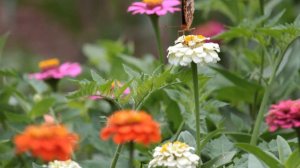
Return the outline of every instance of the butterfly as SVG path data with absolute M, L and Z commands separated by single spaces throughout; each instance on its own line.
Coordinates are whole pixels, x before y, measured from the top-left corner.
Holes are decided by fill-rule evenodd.
M 182 5 L 181 8 L 182 24 L 181 26 L 182 32 L 189 31 L 193 21 L 194 9 L 194 0 L 181 0 Z

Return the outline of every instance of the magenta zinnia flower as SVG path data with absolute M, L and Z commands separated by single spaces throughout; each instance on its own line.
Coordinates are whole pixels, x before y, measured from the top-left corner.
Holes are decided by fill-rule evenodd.
M 143 14 L 152 15 L 154 14 L 160 16 L 166 15 L 168 12 L 173 13 L 177 11 L 180 11 L 180 8 L 175 7 L 177 6 L 181 3 L 180 2 L 179 0 L 144 0 L 141 2 L 133 2 L 129 7 L 127 11 L 132 13 L 133 15 L 138 14 Z
M 279 128 L 289 129 L 290 128 L 295 128 L 300 127 L 300 100 L 286 100 L 282 101 L 277 104 L 272 105 L 268 113 L 266 118 L 266 122 L 269 126 L 269 131 L 274 132 L 272 131 L 276 131 Z
M 41 70 L 41 72 L 35 73 L 29 75 L 29 78 L 33 78 L 39 80 L 56 79 L 60 79 L 67 76 L 74 77 L 78 76 L 81 72 L 81 69 L 80 64 L 67 62 L 60 65 L 60 63 L 58 59 L 50 59 L 48 60 L 42 61 L 39 63 L 39 67 Z

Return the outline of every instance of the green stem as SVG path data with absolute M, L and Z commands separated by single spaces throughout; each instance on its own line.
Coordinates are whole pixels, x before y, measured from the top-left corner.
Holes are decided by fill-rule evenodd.
M 134 142 L 132 141 L 130 142 L 129 142 L 128 146 L 129 144 L 129 168 L 133 168 L 134 166 Z
M 121 151 L 123 146 L 124 145 L 120 144 L 117 146 L 117 150 L 116 150 L 111 164 L 110 168 L 115 168 L 119 157 Z
M 264 0 L 259 0 L 260 6 L 260 10 L 262 17 L 264 14 Z
M 173 140 L 176 141 L 178 138 L 185 124 L 185 123 L 186 122 L 182 121 L 179 126 Z
M 264 117 L 264 112 L 269 98 L 271 87 L 275 78 L 276 74 L 276 73 L 283 58 L 285 54 L 288 49 L 299 37 L 297 37 L 290 43 L 288 45 L 278 58 L 276 59 L 274 68 L 273 69 L 271 76 L 266 86 L 265 87 L 265 92 L 261 103 L 257 117 L 255 121 L 255 123 L 252 134 L 250 142 L 251 145 L 256 145 L 259 134 L 259 130 Z
M 154 30 L 157 44 L 157 46 L 159 54 L 160 63 L 163 65 L 164 63 L 163 53 L 161 39 L 160 31 L 159 26 L 159 16 L 155 15 L 150 15 L 151 22 Z M 163 72 L 163 67 L 162 70 Z
M 197 148 L 196 153 L 199 157 L 201 153 L 200 148 L 200 116 L 199 101 L 199 94 L 198 81 L 197 64 L 196 65 L 193 61 L 191 64 L 192 69 L 193 83 L 194 91 L 194 95 L 195 111 L 194 111 L 196 123 L 196 138 Z M 200 163 L 199 166 L 200 168 Z

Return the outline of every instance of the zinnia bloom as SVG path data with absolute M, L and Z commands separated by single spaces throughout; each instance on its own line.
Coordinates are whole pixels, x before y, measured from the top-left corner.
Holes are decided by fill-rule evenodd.
M 210 39 L 201 35 L 190 35 L 186 36 L 184 35 L 180 37 L 175 41 L 175 45 L 168 48 L 168 54 L 167 56 L 170 64 L 176 65 L 186 66 L 193 62 L 197 64 L 202 64 L 202 65 L 210 63 L 215 63 L 220 60 L 218 53 L 220 50 L 219 46 L 217 43 L 207 42 L 205 41 Z
M 59 60 L 54 58 L 55 59 L 51 59 L 43 61 L 42 60 L 39 64 L 39 68 L 41 69 L 41 72 L 30 74 L 29 77 L 32 78 L 39 80 L 56 79 L 60 79 L 67 76 L 74 77 L 78 76 L 81 72 L 81 68 L 79 64 L 77 63 L 73 63 L 67 62 L 60 65 L 60 64 Z
M 40 158 L 45 161 L 62 160 L 66 160 L 70 159 L 72 153 L 79 139 L 77 134 L 71 133 L 62 125 L 45 123 L 41 125 L 33 125 L 27 126 L 24 132 L 18 135 L 14 138 L 14 142 L 16 146 L 17 153 L 29 152 L 35 157 Z
M 100 132 L 100 137 L 105 140 L 112 136 L 115 143 L 120 144 L 133 141 L 134 142 L 146 145 L 150 143 L 155 143 L 160 141 L 160 133 L 159 124 L 153 120 L 151 116 L 145 112 L 141 111 L 127 110 L 116 111 L 112 116 L 111 115 L 108 119 L 106 127 L 102 129 L 101 134 Z
M 267 123 L 269 127 L 269 131 L 274 132 L 272 131 L 276 131 L 279 128 L 289 129 L 290 128 L 295 128 L 300 127 L 300 100 L 285 100 L 271 106 L 266 118 L 266 123 Z
M 123 84 L 121 82 L 117 81 L 115 83 L 114 81 L 111 85 L 111 92 L 109 94 L 111 95 L 108 95 L 112 98 L 114 98 L 115 97 L 113 93 L 115 88 L 116 83 L 119 88 L 123 86 Z M 104 95 L 102 95 L 98 90 L 97 93 L 95 95 L 89 96 L 89 99 L 93 100 L 102 99 L 106 96 Z M 131 92 L 129 87 L 128 87 L 123 91 L 122 96 L 126 96 L 127 95 L 131 93 L 129 92 Z
M 156 147 L 154 150 L 153 156 L 153 160 L 151 160 L 148 166 L 148 168 L 157 167 L 178 168 L 196 168 L 198 164 L 199 158 L 199 156 L 190 151 L 194 151 L 194 148 L 187 145 L 187 144 L 177 141 L 173 143 L 169 142 L 165 144 L 160 147 Z
M 224 25 L 222 23 L 215 21 L 210 21 L 208 22 L 207 22 L 203 24 L 196 27 L 192 34 L 201 34 L 206 37 L 212 37 L 217 35 L 225 31 Z
M 55 161 L 49 163 L 47 167 L 48 168 L 81 168 L 79 164 L 71 160 L 63 161 L 59 161 L 55 160 Z
M 127 11 L 130 12 L 132 12 L 133 15 L 138 14 L 143 14 L 152 15 L 154 14 L 159 16 L 166 15 L 168 12 L 173 13 L 177 11 L 180 11 L 180 8 L 176 7 L 177 6 L 181 3 L 180 2 L 179 0 L 144 0 L 141 2 L 133 2 L 129 7 Z

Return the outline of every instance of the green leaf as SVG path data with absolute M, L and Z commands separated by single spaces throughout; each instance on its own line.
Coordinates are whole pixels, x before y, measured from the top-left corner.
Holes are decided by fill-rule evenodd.
M 43 115 L 48 112 L 50 107 L 52 107 L 55 102 L 55 99 L 53 98 L 46 98 L 38 102 L 33 106 L 31 111 L 29 112 L 29 116 L 33 118 L 35 118 Z
M 249 154 L 248 159 L 248 168 L 265 168 L 265 166 L 262 166 L 264 165 L 260 162 L 261 161 L 257 159 L 253 154 Z
M 93 80 L 99 84 L 103 84 L 105 81 L 106 80 L 99 75 L 93 70 L 91 70 L 91 75 Z
M 221 133 L 222 133 L 223 130 L 222 129 L 218 129 L 216 130 L 211 132 L 206 135 L 202 138 L 200 139 L 202 139 L 200 143 L 200 150 L 202 150 L 205 146 L 212 138 Z
M 232 162 L 232 160 L 236 153 L 235 151 L 231 151 L 233 152 L 228 152 L 224 153 L 221 155 L 205 163 L 200 167 L 204 168 L 217 168 L 225 165 L 231 162 Z
M 213 140 L 204 147 L 206 148 L 203 148 L 203 152 L 212 158 L 213 158 L 217 157 L 226 153 L 229 152 L 233 151 L 235 148 L 233 143 L 224 135 L 223 135 L 218 138 Z
M 37 93 L 41 94 L 47 91 L 48 89 L 47 83 L 46 85 L 45 82 L 38 80 L 34 79 L 30 79 L 26 78 L 25 79 L 29 84 Z
M 171 101 L 167 106 L 166 111 L 165 109 L 166 117 L 167 119 L 169 124 L 170 124 L 171 129 L 175 132 L 181 123 L 183 119 L 181 113 L 180 109 L 178 105 L 175 101 Z
M 140 76 L 140 73 L 134 70 L 128 66 L 124 64 L 123 63 L 123 67 L 125 72 L 129 77 L 130 79 Z
M 4 112 L 6 119 L 9 121 L 23 123 L 21 122 L 25 123 L 29 123 L 30 121 L 30 119 L 27 115 L 23 114 L 18 114 L 10 112 Z
M 288 143 L 285 139 L 278 135 L 277 138 L 277 144 L 279 156 L 280 161 L 283 163 L 288 159 L 288 157 L 292 152 L 290 147 Z
M 290 155 L 285 163 L 285 167 L 288 168 L 300 168 L 300 161 L 299 157 L 300 159 L 300 154 L 298 149 L 296 150 Z
M 269 153 L 266 152 L 262 150 L 256 146 L 250 145 L 251 144 L 241 143 L 237 143 L 236 146 L 254 155 L 259 159 L 265 163 L 265 164 L 271 168 L 283 168 L 283 166 L 278 159 L 273 156 Z
M 190 146 L 196 148 L 196 141 L 193 135 L 188 131 L 184 131 L 180 133 L 178 139 L 179 141 L 184 142 Z

